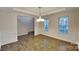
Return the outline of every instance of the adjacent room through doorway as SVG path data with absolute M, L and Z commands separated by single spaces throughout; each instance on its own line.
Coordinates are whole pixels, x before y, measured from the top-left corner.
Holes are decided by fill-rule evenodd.
M 17 16 L 17 34 L 18 40 L 23 40 L 25 38 L 26 40 L 26 37 L 33 36 L 34 36 L 34 21 L 32 17 L 30 16 Z

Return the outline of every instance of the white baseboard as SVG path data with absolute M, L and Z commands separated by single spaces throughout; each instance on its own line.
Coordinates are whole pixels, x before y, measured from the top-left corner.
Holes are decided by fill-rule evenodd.
M 77 43 L 71 40 L 69 40 L 65 38 L 64 41 L 69 42 L 75 44 L 77 44 Z M 54 36 L 46 35 L 47 36 L 55 38 L 61 40 L 63 40 L 63 38 Z M 79 47 L 79 43 L 78 42 L 78 47 Z M 46 34 L 41 34 L 44 35 Z
M 19 36 L 27 35 L 29 33 L 25 33 L 25 34 L 16 35 Z
M 10 40 L 12 41 L 3 42 L 1 45 L 1 46 L 4 45 L 8 44 L 19 41 L 17 40 L 12 40 L 14 41 Z

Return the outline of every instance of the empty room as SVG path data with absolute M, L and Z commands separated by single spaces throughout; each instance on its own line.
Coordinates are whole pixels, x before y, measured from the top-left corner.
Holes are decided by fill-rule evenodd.
M 79 30 L 79 8 L 77 7 L 0 7 L 0 51 L 78 51 L 79 49 L 79 32 L 78 34 Z

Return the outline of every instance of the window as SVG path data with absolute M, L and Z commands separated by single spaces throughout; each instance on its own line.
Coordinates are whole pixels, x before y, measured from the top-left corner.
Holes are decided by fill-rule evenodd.
M 58 29 L 60 33 L 62 33 L 67 34 L 68 32 L 68 16 L 61 16 L 63 17 L 59 17 L 58 22 Z
M 44 22 L 44 31 L 47 32 L 48 32 L 48 18 L 46 18 Z

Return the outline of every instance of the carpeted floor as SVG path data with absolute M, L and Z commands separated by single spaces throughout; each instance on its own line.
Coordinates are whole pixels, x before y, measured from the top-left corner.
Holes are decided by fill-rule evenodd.
M 53 38 L 46 36 L 42 35 L 38 35 L 34 37 L 33 34 L 28 34 L 30 35 L 26 35 L 18 37 L 18 41 L 16 42 L 4 45 L 1 47 L 1 51 L 76 51 L 78 49 L 76 44 L 74 44 L 67 42 L 63 41 Z

